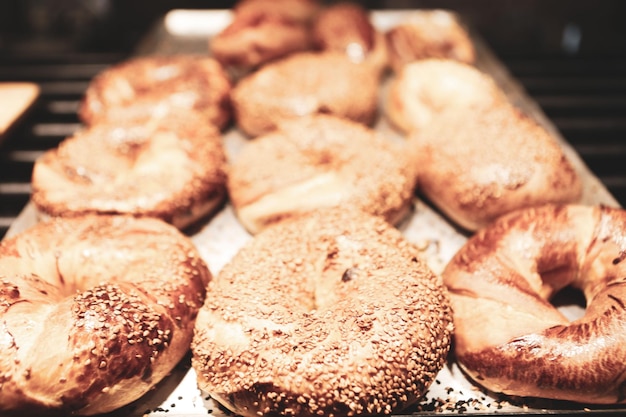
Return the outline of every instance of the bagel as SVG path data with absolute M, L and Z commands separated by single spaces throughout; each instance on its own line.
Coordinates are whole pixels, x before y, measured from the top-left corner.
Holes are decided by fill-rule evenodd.
M 345 54 L 354 62 L 372 66 L 378 72 L 382 74 L 387 67 L 388 62 L 386 41 L 384 35 L 376 29 L 371 21 L 369 13 L 364 7 L 357 3 L 342 1 L 322 9 L 314 21 L 312 30 L 314 42 L 318 49 L 324 51 L 334 51 Z
M 207 299 L 198 316 L 192 347 L 192 365 L 196 372 L 200 388 L 232 411 L 245 416 L 272 415 L 283 416 L 355 415 L 388 414 L 412 403 L 426 391 L 443 365 L 449 349 L 452 327 L 447 295 L 441 281 L 418 257 L 418 250 L 404 239 L 400 233 L 383 220 L 355 210 L 334 207 L 277 223 L 258 234 L 224 267 L 207 289 Z
M 286 56 L 292 53 L 308 50 L 313 46 L 309 27 L 299 22 L 290 20 L 281 15 L 255 8 L 249 11 L 242 11 L 235 13 L 233 20 L 226 28 L 210 40 L 210 49 L 214 57 L 225 67 L 230 67 L 246 69 L 257 67 L 272 60 Z
M 17 415 L 90 415 L 108 412 L 130 403 L 145 394 L 170 372 L 188 351 L 192 336 L 194 320 L 205 296 L 205 286 L 212 276 L 189 240 L 173 227 L 157 219 L 138 219 L 128 216 L 88 215 L 70 219 L 51 219 L 0 242 L 0 378 L 0 414 L 13 413 Z
M 411 158 L 407 157 L 404 148 L 361 124 L 329 115 L 316 115 L 285 122 L 275 131 L 259 137 L 247 144 L 229 167 L 227 184 L 232 204 L 242 224 L 252 233 L 257 233 L 269 224 L 316 208 L 343 205 L 355 207 L 372 214 L 381 216 L 391 223 L 397 223 L 409 212 L 416 181 L 415 171 Z
M 86 213 L 125 214 L 157 217 L 182 229 L 213 212 L 226 199 L 225 154 L 219 131 L 194 113 L 162 116 L 158 118 L 118 120 L 114 123 L 101 123 L 84 129 L 61 142 L 57 148 L 49 150 L 36 160 L 32 176 L 32 201 L 42 217 L 59 216 L 70 217 Z
M 233 7 L 234 14 L 245 13 L 257 13 L 261 12 L 267 14 L 271 14 L 282 17 L 288 20 L 302 24 L 309 24 L 315 17 L 321 7 L 320 1 L 316 0 L 239 0 Z
M 437 59 L 423 59 L 403 66 L 401 70 L 391 80 L 386 98 L 385 113 L 390 123 L 402 133 L 409 134 L 413 131 L 423 129 L 435 121 L 442 112 L 452 111 L 461 112 L 472 111 L 476 109 L 488 109 L 503 105 L 508 102 L 504 93 L 490 76 L 469 65 L 451 60 Z
M 625 284 L 626 270 L 626 212 L 617 208 L 570 205 L 547 205 L 542 207 L 515 211 L 501 218 L 469 239 L 445 268 L 442 277 L 451 294 L 455 326 L 455 353 L 460 365 L 474 381 L 493 391 L 515 396 L 538 397 L 587 403 L 623 403 L 626 380 L 626 288 Z M 568 285 L 582 291 L 586 299 L 586 309 L 583 317 L 570 321 L 550 303 L 550 298 Z
M 578 174 L 565 155 L 556 139 L 540 125 L 510 105 L 503 104 L 483 111 L 446 112 L 422 130 L 413 132 L 409 139 L 409 146 L 413 148 L 418 175 L 418 189 L 453 222 L 471 232 L 485 226 L 498 217 L 516 209 L 552 203 L 571 203 L 580 201 L 582 193 L 582 183 Z
M 330 52 L 302 52 L 267 64 L 255 72 L 243 78 L 233 89 L 231 97 L 237 123 L 243 132 L 252 137 L 267 133 L 275 129 L 282 121 L 320 113 L 330 114 L 350 119 L 368 125 L 374 122 L 377 112 L 379 78 L 378 73 L 369 66 L 357 64 L 349 60 L 344 53 Z
M 214 125 L 220 129 L 224 128 L 231 119 L 231 111 L 229 95 L 232 87 L 231 80 L 217 60 L 199 55 L 186 55 L 180 54 L 169 56 L 146 56 L 133 58 L 113 66 L 99 73 L 90 83 L 80 104 L 78 113 L 81 120 L 88 125 L 109 121 L 115 122 L 131 113 L 138 117 L 149 118 L 165 114 L 194 111 L 199 113 L 205 121 Z
M 421 10 L 407 14 L 400 23 L 394 26 L 385 33 L 390 65 L 397 74 L 407 64 L 415 61 L 433 58 L 453 60 L 468 64 L 473 64 L 476 58 L 476 54 L 473 42 L 468 33 L 455 15 L 447 11 L 434 9 L 436 10 Z

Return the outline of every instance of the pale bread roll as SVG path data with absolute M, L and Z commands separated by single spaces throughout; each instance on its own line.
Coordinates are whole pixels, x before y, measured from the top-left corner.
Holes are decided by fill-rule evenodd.
M 248 135 L 253 137 L 272 131 L 281 121 L 322 113 L 343 117 L 368 125 L 374 123 L 377 113 L 379 78 L 378 73 L 370 67 L 352 62 L 343 53 L 331 52 L 305 52 L 292 55 L 264 66 L 256 72 L 245 77 L 234 88 L 231 95 L 237 124 Z
M 507 98 L 491 77 L 471 66 L 450 60 L 434 59 L 427 59 L 408 64 L 402 67 L 401 71 L 391 80 L 386 98 L 385 113 L 392 125 L 405 134 L 425 128 L 431 123 L 435 121 L 439 114 L 452 109 L 463 111 L 494 106 L 507 102 Z
M 429 199 L 450 219 L 467 230 L 475 230 L 487 225 L 498 217 L 519 208 L 537 206 L 549 203 L 579 202 L 582 192 L 582 184 L 579 176 L 554 137 L 534 121 L 509 104 L 482 110 L 461 112 L 449 111 L 439 115 L 436 121 L 411 136 L 409 146 L 413 147 L 418 171 L 418 189 Z

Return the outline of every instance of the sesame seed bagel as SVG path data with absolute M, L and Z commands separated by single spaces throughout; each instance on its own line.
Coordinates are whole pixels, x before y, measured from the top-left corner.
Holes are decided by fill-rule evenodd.
M 231 410 L 245 416 L 271 415 L 280 416 L 356 415 L 388 414 L 412 403 L 424 393 L 442 367 L 449 350 L 452 328 L 452 319 L 445 287 L 419 258 L 417 249 L 405 240 L 401 233 L 379 218 L 354 210 L 334 208 L 319 211 L 273 225 L 254 237 L 222 270 L 209 286 L 206 301 L 198 316 L 192 348 L 192 364 L 197 374 L 200 388 Z
M 271 223 L 316 208 L 341 205 L 356 207 L 369 213 L 382 216 L 391 223 L 398 223 L 409 211 L 416 180 L 414 165 L 402 146 L 376 133 L 371 129 L 358 123 L 328 115 L 317 115 L 284 122 L 277 130 L 257 138 L 245 146 L 229 168 L 228 185 L 231 201 L 242 224 L 252 233 L 257 233 Z
M 505 216 L 473 236 L 451 261 L 443 273 L 444 281 L 451 293 L 455 327 L 455 354 L 461 366 L 475 381 L 491 390 L 517 396 L 529 396 L 589 403 L 622 403 L 626 401 L 624 390 L 626 383 L 626 211 L 616 208 L 573 205 L 547 205 L 539 208 L 520 210 Z M 586 297 L 586 309 L 583 316 L 570 322 L 550 301 L 551 297 L 567 286 L 579 289 Z
M 172 370 L 188 351 L 197 312 L 204 300 L 206 285 L 212 276 L 190 241 L 175 228 L 157 219 L 137 219 L 130 216 L 101 216 L 91 215 L 69 219 L 54 219 L 39 223 L 23 232 L 0 242 L 0 402 L 0 414 L 31 415 L 90 415 L 108 412 L 130 403 L 147 392 Z
M 161 118 L 117 120 L 115 124 L 103 123 L 86 128 L 60 143 L 58 147 L 48 151 L 35 162 L 32 178 L 32 201 L 44 217 L 70 217 L 89 213 L 122 214 L 157 217 L 182 229 L 213 212 L 226 199 L 225 156 L 220 132 L 194 114 L 172 114 Z
M 350 119 L 368 125 L 373 123 L 377 113 L 379 77 L 378 72 L 370 66 L 352 62 L 344 53 L 334 52 L 301 52 L 265 65 L 259 70 L 243 78 L 233 89 L 231 97 L 238 126 L 248 135 L 254 137 L 274 130 L 282 121 L 320 113 L 330 114 Z
M 133 58 L 108 68 L 97 75 L 88 86 L 79 109 L 79 116 L 84 123 L 89 125 L 107 121 L 114 122 L 130 113 L 134 113 L 138 117 L 149 117 L 175 112 L 198 112 L 206 124 L 210 123 L 221 129 L 230 121 L 231 111 L 229 95 L 232 87 L 231 80 L 218 61 L 206 56 L 181 54 L 168 56 L 146 56 Z

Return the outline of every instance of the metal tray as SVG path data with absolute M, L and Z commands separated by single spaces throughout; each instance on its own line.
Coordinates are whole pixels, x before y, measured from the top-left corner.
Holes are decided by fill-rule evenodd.
M 506 415 L 513 416 L 558 415 L 620 415 L 626 413 L 626 406 L 597 406 L 555 401 L 506 397 L 484 391 L 466 378 L 451 356 L 423 400 L 398 415 L 470 414 L 476 416 Z M 223 416 L 231 415 L 197 387 L 195 372 L 190 367 L 189 354 L 171 374 L 149 393 L 134 403 L 115 412 L 109 416 Z M 165 15 L 137 48 L 136 55 L 185 53 L 208 53 L 208 39 L 219 32 L 230 22 L 232 15 L 229 10 L 174 10 Z M 551 123 L 479 37 L 470 30 L 477 54 L 476 66 L 491 75 L 505 92 L 510 100 L 547 129 L 556 137 L 583 180 L 583 192 L 582 203 L 619 206 L 615 200 Z M 467 239 L 467 234 L 446 221 L 435 209 L 416 197 L 411 215 L 399 227 L 407 239 L 417 244 L 428 264 L 436 273 L 440 273 L 447 262 Z M 231 205 L 227 203 L 224 208 L 189 235 L 215 276 L 223 266 L 251 236 L 243 228 L 238 222 Z M 383 32 L 417 10 L 394 10 L 390 11 L 371 11 L 374 24 Z M 249 140 L 233 127 L 223 134 L 229 159 L 235 158 L 239 150 Z M 37 222 L 37 211 L 29 204 L 13 224 L 7 235 L 14 234 Z M 385 117 L 381 116 L 375 127 L 393 140 L 404 140 L 401 136 L 387 124 Z M 582 315 L 582 308 L 565 300 L 561 309 L 569 318 Z M 382 98 L 387 87 L 385 82 L 382 87 Z

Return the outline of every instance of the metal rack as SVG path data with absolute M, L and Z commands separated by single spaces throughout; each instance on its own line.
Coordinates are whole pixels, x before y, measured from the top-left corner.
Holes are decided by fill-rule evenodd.
M 75 53 L 59 55 L 25 54 L 0 57 L 0 81 L 28 81 L 37 83 L 42 91 L 35 104 L 13 129 L 9 131 L 0 147 L 0 237 L 4 236 L 10 226 L 27 203 L 30 197 L 30 180 L 34 161 L 48 149 L 55 147 L 66 137 L 72 134 L 80 125 L 76 112 L 81 98 L 91 78 L 109 65 L 124 58 L 122 54 L 105 54 Z

